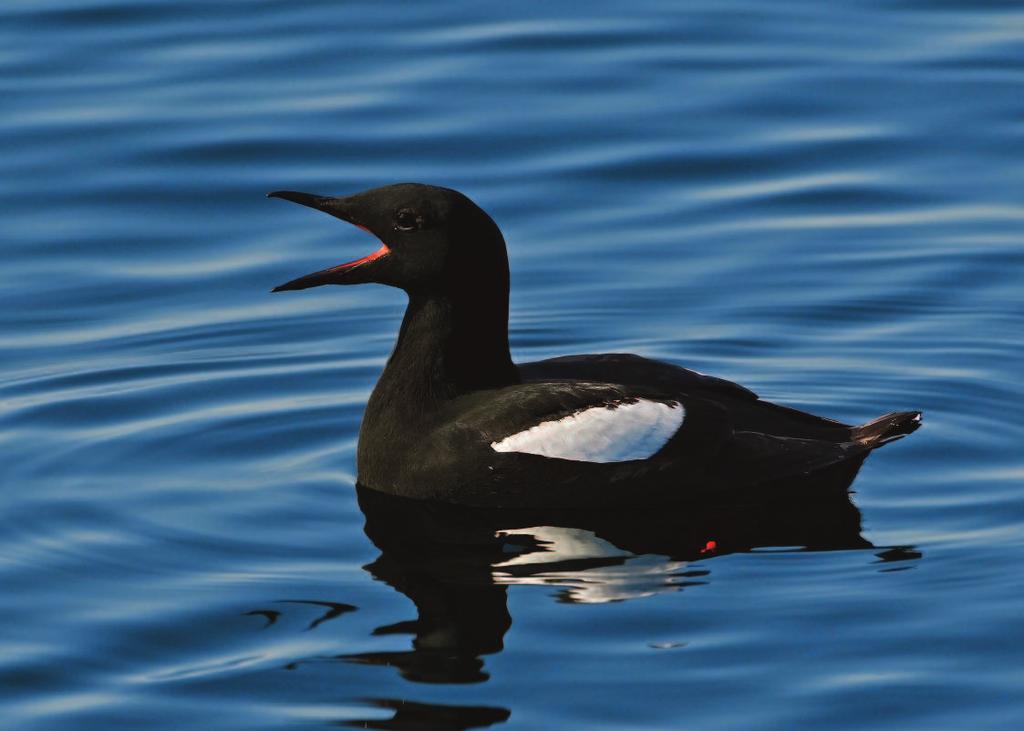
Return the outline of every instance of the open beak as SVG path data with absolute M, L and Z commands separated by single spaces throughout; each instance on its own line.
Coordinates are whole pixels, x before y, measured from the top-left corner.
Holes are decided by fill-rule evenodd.
M 354 284 L 378 281 L 375 277 L 380 261 L 390 253 L 388 246 L 382 243 L 378 250 L 359 259 L 300 277 L 275 287 L 272 292 L 303 289 L 328 284 Z M 279 198 L 322 211 L 356 226 L 372 234 L 372 232 L 356 218 L 347 199 L 327 197 L 292 191 L 276 191 L 268 194 L 269 198 Z

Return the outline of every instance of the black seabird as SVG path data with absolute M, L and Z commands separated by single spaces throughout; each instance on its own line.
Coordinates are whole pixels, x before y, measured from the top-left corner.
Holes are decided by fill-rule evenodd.
M 357 461 L 360 484 L 393 495 L 491 507 L 609 507 L 777 498 L 819 472 L 859 464 L 871 450 L 916 430 L 922 419 L 919 411 L 891 413 L 857 427 L 763 401 L 741 385 L 669 364 L 627 354 L 576 355 L 517 365 L 511 361 L 508 343 L 509 270 L 504 239 L 493 219 L 467 197 L 452 189 L 410 183 L 379 187 L 343 199 L 282 190 L 268 194 L 323 211 L 368 231 L 379 239 L 382 247 L 361 259 L 303 276 L 275 288 L 275 292 L 332 284 L 382 283 L 403 289 L 410 297 L 397 344 L 369 400 L 360 430 Z

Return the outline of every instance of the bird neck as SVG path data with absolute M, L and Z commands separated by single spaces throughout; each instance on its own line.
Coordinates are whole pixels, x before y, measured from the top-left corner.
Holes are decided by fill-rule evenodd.
M 396 345 L 368 403 L 366 420 L 387 416 L 416 422 L 452 398 L 478 390 L 502 387 L 519 382 L 518 373 L 511 359 L 508 342 L 508 288 L 494 287 L 493 291 L 446 294 L 411 293 Z

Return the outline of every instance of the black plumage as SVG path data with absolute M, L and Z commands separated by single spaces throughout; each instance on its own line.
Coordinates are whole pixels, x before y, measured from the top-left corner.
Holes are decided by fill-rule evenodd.
M 380 250 L 362 259 L 296 279 L 276 288 L 275 292 L 329 284 L 383 283 L 406 290 L 410 299 L 395 349 L 368 402 L 359 436 L 358 473 L 362 485 L 394 495 L 492 507 L 598 507 L 761 498 L 768 500 L 788 490 L 798 490 L 801 479 L 843 463 L 858 464 L 868 452 L 919 427 L 920 412 L 893 412 L 859 428 L 766 402 L 739 385 L 672 365 L 626 354 L 577 355 L 518 365 L 512 363 L 508 345 L 509 273 L 504 238 L 494 221 L 468 198 L 454 190 L 419 184 L 398 184 L 339 198 L 284 191 L 269 194 L 321 210 L 371 232 L 383 242 Z M 649 458 L 610 462 L 590 462 L 495 450 L 491 444 L 534 426 L 596 407 L 614 408 L 640 400 L 682 404 L 686 413 L 681 428 Z

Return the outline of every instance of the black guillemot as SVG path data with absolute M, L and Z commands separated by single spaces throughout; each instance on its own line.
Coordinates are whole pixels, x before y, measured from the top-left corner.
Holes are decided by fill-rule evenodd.
M 317 209 L 366 230 L 380 240 L 381 248 L 363 258 L 292 280 L 272 291 L 296 290 L 327 284 L 381 283 L 403 289 L 410 298 L 395 348 L 369 399 L 360 430 L 357 455 L 358 481 L 365 487 L 399 496 L 497 508 L 550 507 L 609 507 L 772 498 L 811 475 L 864 459 L 867 452 L 915 430 L 921 423 L 920 411 L 890 413 L 861 426 L 852 426 L 760 400 L 753 392 L 729 381 L 630 354 L 574 355 L 515 365 L 508 345 L 509 271 L 504 238 L 491 217 L 462 193 L 446 188 L 406 182 L 339 198 L 281 190 L 268 195 Z

